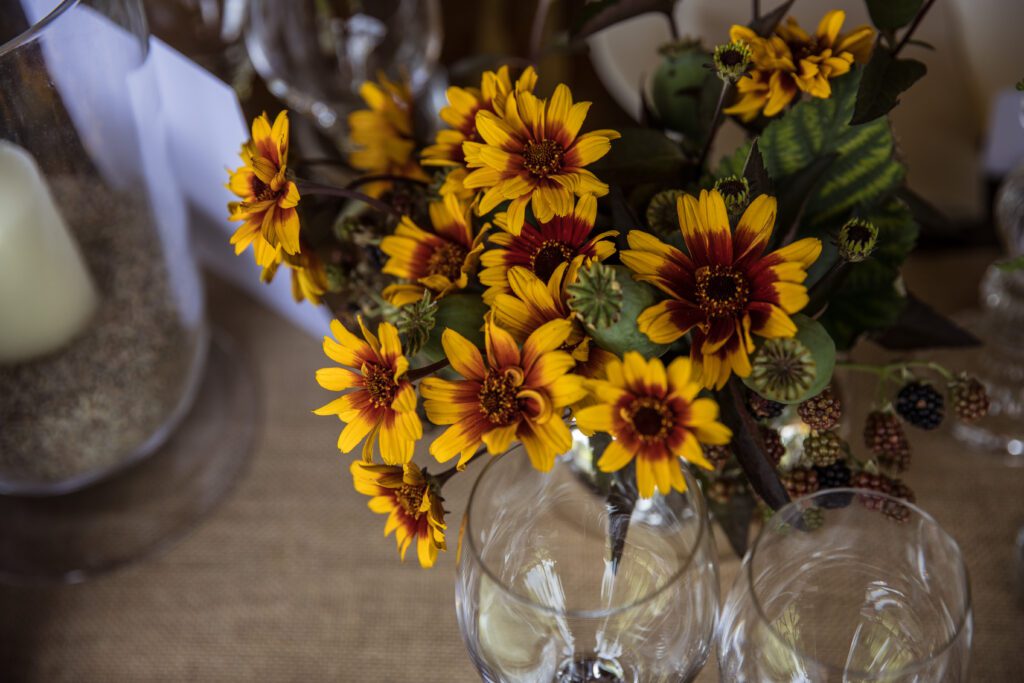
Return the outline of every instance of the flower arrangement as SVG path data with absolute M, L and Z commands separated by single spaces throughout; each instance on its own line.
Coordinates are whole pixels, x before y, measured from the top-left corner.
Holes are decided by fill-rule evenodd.
M 565 83 L 542 92 L 535 68 L 486 70 L 472 87 L 450 86 L 437 133 L 424 140 L 416 124 L 416 104 L 405 85 L 380 78 L 360 90 L 367 107 L 351 114 L 348 165 L 356 177 L 345 185 L 312 182 L 301 163 L 289 166 L 288 114 L 257 118 L 228 187 L 239 196 L 230 217 L 243 223 L 231 240 L 239 254 L 250 246 L 267 282 L 283 262 L 291 273 L 295 299 L 329 305 L 337 316 L 322 349 L 335 365 L 316 372 L 319 385 L 341 395 L 314 412 L 340 418 L 339 451 L 362 450 L 350 467 L 355 486 L 395 534 L 401 556 L 415 540 L 420 565 L 430 567 L 447 544 L 442 488 L 484 452 L 498 457 L 518 441 L 534 467 L 545 471 L 573 445 L 570 427 L 606 437 L 595 467 L 613 475 L 622 495 L 647 497 L 685 487 L 680 467 L 694 465 L 723 519 L 726 502 L 742 498 L 776 510 L 793 496 L 851 484 L 913 499 L 897 475 L 910 464 L 904 424 L 931 429 L 944 417 L 944 393 L 926 378 L 938 375 L 962 420 L 978 419 L 988 406 L 980 383 L 921 360 L 874 367 L 844 362 L 842 353 L 863 337 L 902 351 L 934 345 L 970 345 L 974 340 L 906 292 L 898 275 L 918 231 L 894 140 L 887 114 L 925 70 L 920 62 L 900 56 L 932 2 L 867 0 L 876 27 L 847 28 L 843 11 L 827 12 L 812 35 L 786 16 L 792 1 L 731 30 L 727 41 L 708 51 L 697 41 L 678 40 L 664 47 L 640 127 L 616 131 L 588 127 L 589 102 L 576 101 Z M 843 439 L 836 427 L 844 415 L 832 381 L 836 366 L 877 375 L 880 396 L 864 427 L 864 451 Z M 621 2 L 599 4 L 575 38 L 655 5 L 667 13 L 672 3 Z M 713 164 L 710 151 L 725 121 L 744 129 L 748 141 Z M 795 450 L 785 445 L 777 427 L 784 414 L 803 423 L 806 435 Z M 415 449 L 428 433 L 429 448 Z

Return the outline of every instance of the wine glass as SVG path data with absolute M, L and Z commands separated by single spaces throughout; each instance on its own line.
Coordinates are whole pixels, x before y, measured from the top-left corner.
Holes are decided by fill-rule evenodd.
M 723 608 L 718 637 L 721 680 L 728 682 L 885 682 L 966 681 L 973 627 L 968 578 L 959 547 L 932 517 L 912 504 L 875 492 L 859 489 L 833 489 L 797 499 L 769 519 L 748 554 Z
M 294 110 L 309 115 L 327 132 L 339 134 L 348 112 L 364 106 L 358 94 L 361 83 L 383 74 L 392 79 L 407 82 L 415 94 L 429 81 L 440 53 L 443 36 L 439 0 L 307 0 L 250 0 L 250 16 L 246 31 L 246 43 L 252 63 L 274 95 L 284 100 Z
M 489 682 L 569 683 L 587 681 L 630 682 L 690 681 L 705 663 L 709 655 L 718 608 L 718 574 L 705 504 L 695 479 L 684 469 L 688 492 L 637 500 L 630 517 L 610 516 L 606 499 L 579 472 L 569 456 L 559 459 L 550 473 L 535 471 L 520 447 L 490 461 L 474 486 L 463 521 L 456 589 L 456 612 L 464 640 L 482 679 Z M 612 560 L 609 523 L 621 520 L 628 524 L 621 558 L 617 565 Z

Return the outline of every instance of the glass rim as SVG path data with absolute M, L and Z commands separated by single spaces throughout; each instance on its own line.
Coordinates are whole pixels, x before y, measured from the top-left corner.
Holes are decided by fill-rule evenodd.
M 775 512 L 759 531 L 744 562 L 743 574 L 748 584 L 752 603 L 758 618 L 777 642 L 787 650 L 827 672 L 869 680 L 885 680 L 918 672 L 949 651 L 965 631 L 973 610 L 969 573 L 959 544 L 932 515 L 915 504 L 887 494 L 864 488 L 844 487 L 821 490 L 795 499 Z M 777 520 L 792 518 L 792 513 L 798 510 L 798 506 L 826 496 L 837 494 L 867 495 L 905 506 L 915 515 L 938 530 L 944 540 L 952 545 L 956 552 L 962 574 L 963 606 L 954 630 L 944 643 L 927 655 L 881 679 L 866 671 L 850 670 L 825 662 L 795 646 L 782 637 L 772 624 L 764 609 L 755 586 L 753 568 L 756 552 L 766 538 L 770 525 Z
M 0 44 L 0 58 L 32 42 L 37 38 L 52 24 L 70 9 L 80 4 L 81 0 L 59 0 L 49 12 L 25 30 Z
M 689 570 L 705 536 L 710 531 L 706 504 L 697 481 L 686 465 L 679 461 L 688 487 L 686 492 L 672 491 L 678 495 L 689 494 L 694 501 L 699 520 L 698 532 L 686 558 L 679 568 L 654 589 L 628 604 L 604 609 L 583 609 L 561 610 L 542 604 L 515 590 L 495 574 L 481 556 L 472 532 L 473 506 L 481 483 L 489 471 L 501 460 L 523 449 L 520 443 L 505 452 L 491 458 L 474 482 L 464 513 L 465 536 L 473 562 L 495 583 L 501 591 L 526 606 L 554 616 L 579 619 L 603 619 L 634 609 L 656 598 L 676 583 Z M 695 497 L 692 493 L 694 489 L 698 492 Z

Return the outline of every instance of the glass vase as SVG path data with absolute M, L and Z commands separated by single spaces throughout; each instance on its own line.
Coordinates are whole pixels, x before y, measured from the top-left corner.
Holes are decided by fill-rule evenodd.
M 957 543 L 927 513 L 902 500 L 862 489 L 834 489 L 798 499 L 780 510 L 766 523 L 745 559 L 723 608 L 717 639 L 721 681 L 728 683 L 749 683 L 810 681 L 828 683 L 966 681 L 973 627 L 967 572 Z
M 560 682 L 597 681 L 662 682 L 691 680 L 707 661 L 718 608 L 718 579 L 715 553 L 704 502 L 694 478 L 684 469 L 688 492 L 637 500 L 630 513 L 611 505 L 592 471 L 578 467 L 581 460 L 592 462 L 589 440 L 577 431 L 575 452 L 559 459 L 550 473 L 536 471 L 519 447 L 489 462 L 474 486 L 463 521 L 456 584 L 456 610 L 463 639 L 482 678 L 489 682 Z M 621 557 L 616 561 L 613 536 L 620 539 Z M 624 541 L 611 529 L 625 530 Z

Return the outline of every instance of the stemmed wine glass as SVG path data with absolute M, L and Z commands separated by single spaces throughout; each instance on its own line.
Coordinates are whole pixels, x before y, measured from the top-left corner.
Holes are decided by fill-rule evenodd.
M 567 456 L 560 459 L 549 474 L 534 470 L 520 447 L 490 461 L 474 486 L 463 522 L 456 587 L 457 615 L 465 643 L 483 680 L 490 682 L 566 683 L 588 681 L 629 682 L 691 681 L 709 657 L 718 606 L 718 578 L 715 554 L 704 501 L 692 475 L 684 470 L 688 492 L 638 500 L 629 518 L 624 549 L 617 567 L 613 561 L 608 532 L 611 519 L 605 497 L 588 484 Z
M 739 575 L 723 607 L 717 643 L 721 677 L 725 682 L 891 682 L 966 681 L 973 627 L 968 577 L 958 545 L 930 515 L 911 504 L 876 492 L 854 489 L 832 489 L 799 499 L 780 510 L 768 521 L 745 558 Z

